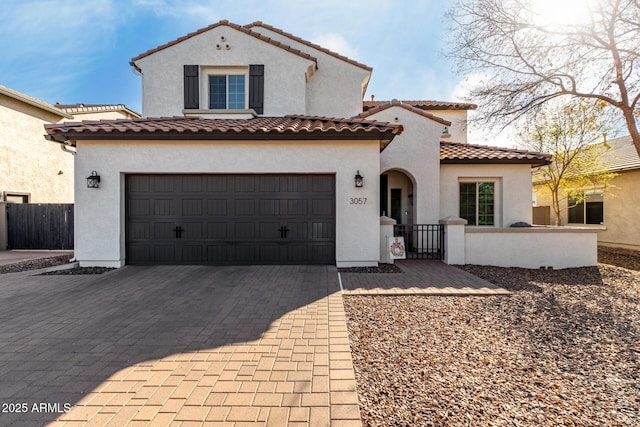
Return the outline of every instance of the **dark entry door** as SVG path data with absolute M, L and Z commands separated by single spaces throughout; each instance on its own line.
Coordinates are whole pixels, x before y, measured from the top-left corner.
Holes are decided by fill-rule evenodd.
M 135 264 L 335 264 L 335 175 L 288 175 L 129 175 L 126 180 L 127 200 L 126 209 L 127 263 Z
M 391 189 L 391 217 L 397 221 L 397 224 L 404 224 L 402 214 L 402 189 Z

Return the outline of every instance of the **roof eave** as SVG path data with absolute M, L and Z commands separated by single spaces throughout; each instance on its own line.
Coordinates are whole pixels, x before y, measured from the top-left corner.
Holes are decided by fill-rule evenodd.
M 55 132 L 45 136 L 48 140 L 60 143 L 75 145 L 75 141 L 82 140 L 92 141 L 119 140 L 156 140 L 177 141 L 181 140 L 190 141 L 221 141 L 230 140 L 234 141 L 243 140 L 259 141 L 280 140 L 380 140 L 382 150 L 391 142 L 397 133 L 392 127 L 381 132 L 360 130 L 355 132 L 347 131 L 337 132 L 333 131 L 297 132 L 253 132 L 243 131 L 239 132 L 233 131 L 223 132 L 219 131 L 209 132 L 203 131 L 197 132 L 187 131 L 181 132 L 177 131 L 163 132 L 75 132 L 71 131 L 63 132 Z
M 52 105 L 20 93 L 11 89 L 0 86 L 0 94 L 1 94 L 24 103 L 30 105 L 39 109 L 56 115 L 63 118 L 69 119 L 73 119 L 73 116 L 68 114 Z
M 441 164 L 529 164 L 533 166 L 541 166 L 546 165 L 551 163 L 551 161 L 542 159 L 538 160 L 534 159 L 477 159 L 467 158 L 453 159 L 448 158 L 439 160 Z

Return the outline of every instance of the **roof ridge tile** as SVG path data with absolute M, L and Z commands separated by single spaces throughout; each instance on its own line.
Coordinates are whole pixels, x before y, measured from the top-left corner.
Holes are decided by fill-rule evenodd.
M 277 41 L 271 39 L 244 26 L 232 23 L 227 20 L 221 20 L 221 21 L 187 34 L 174 40 L 142 53 L 131 59 L 132 63 L 165 49 L 178 44 L 184 41 L 201 34 L 221 26 L 227 26 L 248 35 L 292 53 L 315 63 L 317 69 L 317 58 Z
M 368 71 L 373 71 L 373 68 L 350 58 L 346 56 L 330 50 L 319 45 L 292 34 L 281 29 L 265 23 L 261 21 L 255 21 L 243 27 L 250 29 L 255 26 L 259 26 L 289 38 L 295 41 L 303 44 L 327 54 L 341 60 Z

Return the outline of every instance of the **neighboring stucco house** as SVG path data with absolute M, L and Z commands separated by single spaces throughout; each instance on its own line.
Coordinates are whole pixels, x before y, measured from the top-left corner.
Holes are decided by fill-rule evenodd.
M 602 245 L 640 250 L 640 225 L 637 214 L 640 210 L 640 158 L 629 135 L 602 143 L 605 148 L 602 161 L 608 171 L 617 175 L 607 183 L 607 188 L 597 184 L 593 187 L 584 189 L 584 199 L 578 204 L 566 197 L 561 203 L 560 223 L 564 225 L 592 227 L 598 230 L 598 243 Z M 544 224 L 555 223 L 555 215 L 549 207 L 551 203 L 550 198 L 541 188 L 541 183 L 534 183 L 535 204 L 534 212 L 538 211 L 546 214 L 536 218 L 536 223 Z
M 474 105 L 431 101 L 363 101 L 372 68 L 258 21 L 245 26 L 222 21 L 134 57 L 131 64 L 142 77 L 144 118 L 46 125 L 49 139 L 76 151 L 76 258 L 85 266 L 121 266 L 125 264 L 334 264 L 338 266 L 371 266 L 384 259 L 383 246 L 387 221 L 383 213 L 403 224 L 445 223 L 447 263 L 460 264 L 467 262 L 560 267 L 595 264 L 595 252 L 582 259 L 552 262 L 546 239 L 530 230 L 507 229 L 513 222 L 531 222 L 531 167 L 548 163 L 550 156 L 541 153 L 466 144 L 466 114 Z M 510 253 L 539 239 L 546 240 L 535 255 L 515 259 Z M 94 170 L 100 175 L 99 188 L 89 188 L 85 179 Z M 504 260 L 482 259 L 484 252 L 499 255 L 506 251 Z
M 0 202 L 17 203 L 72 203 L 74 199 L 74 163 L 72 155 L 47 142 L 44 137 L 43 125 L 65 122 L 70 120 L 132 118 L 140 115 L 122 105 L 53 105 L 0 85 L 0 171 Z

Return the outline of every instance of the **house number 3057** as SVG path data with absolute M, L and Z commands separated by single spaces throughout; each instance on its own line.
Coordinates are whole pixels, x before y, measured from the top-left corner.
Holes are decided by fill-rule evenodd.
M 349 200 L 349 204 L 354 205 L 362 205 L 366 204 L 367 200 L 367 198 L 350 198 Z

